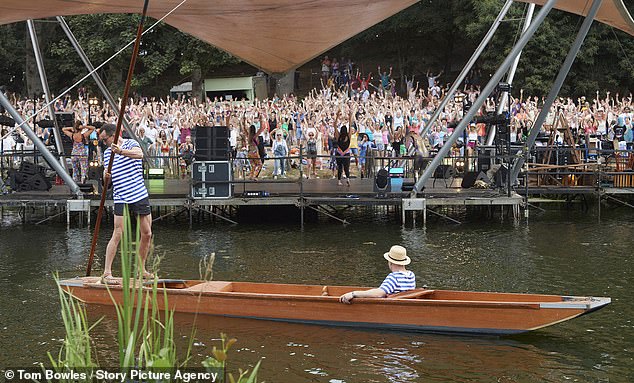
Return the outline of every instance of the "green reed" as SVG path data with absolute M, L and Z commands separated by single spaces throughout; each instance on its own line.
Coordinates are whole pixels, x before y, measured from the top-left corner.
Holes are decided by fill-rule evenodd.
M 167 291 L 162 288 L 162 297 L 159 288 L 159 282 L 157 278 L 147 283 L 143 283 L 143 268 L 137 245 L 140 241 L 140 223 L 137 219 L 136 229 L 133 234 L 130 216 L 126 207 L 124 211 L 124 227 L 120 243 L 122 281 L 120 290 L 107 287 L 116 311 L 117 321 L 117 340 L 119 359 L 119 365 L 122 369 L 139 368 L 145 369 L 185 367 L 190 359 L 196 327 L 193 326 L 184 358 L 179 362 L 174 331 L 174 311 L 169 309 Z M 56 359 L 49 353 L 50 362 L 57 371 L 80 367 L 98 368 L 99 364 L 94 360 L 93 345 L 90 333 L 101 321 L 102 317 L 92 325 L 88 324 L 85 305 L 62 288 L 56 275 L 62 317 L 66 334 L 63 345 Z M 210 357 L 201 362 L 204 368 L 225 368 L 228 351 L 237 340 L 228 338 L 222 333 L 222 346 L 220 350 L 214 346 Z M 230 373 L 228 377 L 231 383 L 256 383 L 260 361 L 250 373 L 240 370 L 237 380 Z M 214 253 L 209 260 L 203 260 L 200 269 L 202 279 L 211 280 Z M 116 294 L 121 294 L 118 301 Z M 153 267 L 156 271 L 157 262 Z

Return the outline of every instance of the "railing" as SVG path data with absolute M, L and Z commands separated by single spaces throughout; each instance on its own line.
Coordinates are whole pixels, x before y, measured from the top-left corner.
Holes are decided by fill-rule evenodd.
M 530 187 L 568 188 L 579 187 L 599 187 L 630 188 L 634 187 L 634 151 L 594 148 L 558 146 L 554 147 L 536 147 L 528 154 L 525 167 L 519 177 L 519 188 Z M 314 157 L 319 178 L 330 178 L 336 175 L 336 155 L 324 154 L 308 157 L 302 149 L 290 155 L 278 158 L 269 155 L 264 161 L 265 170 L 252 180 L 249 176 L 251 161 L 247 158 L 230 154 L 227 159 L 231 164 L 234 176 L 233 183 L 237 185 L 253 183 L 298 183 L 301 192 L 304 180 L 313 176 L 309 165 Z M 404 178 L 414 178 L 416 171 L 420 173 L 436 153 L 432 150 L 429 157 L 413 156 L 391 156 L 389 150 L 368 149 L 365 162 L 361 167 L 358 157 L 350 156 L 350 168 L 352 177 L 374 177 L 379 168 L 401 168 Z M 485 172 L 493 165 L 500 163 L 504 156 L 485 154 L 493 151 L 493 147 L 480 146 L 466 154 L 464 149 L 455 148 L 441 163 L 452 170 L 452 178 L 459 178 L 467 172 L 476 172 L 482 170 L 482 161 L 486 161 Z M 191 170 L 191 165 L 183 166 L 183 157 L 176 155 L 151 155 L 144 163 L 146 173 L 151 168 L 162 168 L 166 178 L 184 178 Z M 18 169 L 21 161 L 27 161 L 48 167 L 43 158 L 36 150 L 20 150 L 11 152 L 0 153 L 0 175 L 4 178 L 8 169 Z M 284 165 L 286 178 L 273 176 L 274 161 L 282 161 Z M 520 146 L 513 146 L 511 152 L 516 153 Z M 451 183 L 447 187 L 460 187 Z M 434 178 L 444 178 L 442 173 Z M 508 155 L 505 162 L 514 156 Z

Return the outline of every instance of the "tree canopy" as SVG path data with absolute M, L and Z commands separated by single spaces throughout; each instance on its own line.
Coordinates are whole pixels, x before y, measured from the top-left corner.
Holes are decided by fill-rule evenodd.
M 466 62 L 502 7 L 500 0 L 426 0 L 418 3 L 327 52 L 332 55 L 351 57 L 367 74 L 376 63 L 393 66 L 396 77 L 416 75 L 422 77 L 429 68 L 435 72 L 444 71 L 442 82 L 451 81 Z M 203 79 L 219 68 L 235 65 L 240 60 L 163 23 L 144 36 L 133 83 L 134 91 L 148 95 L 165 95 L 174 84 L 193 80 L 195 92 Z M 608 90 L 626 92 L 634 88 L 634 41 L 632 37 L 603 24 L 594 23 L 562 90 L 562 94 L 574 96 Z M 554 10 L 523 52 L 515 80 L 515 87 L 531 94 L 546 94 L 582 22 L 582 18 Z M 76 37 L 95 66 L 106 60 L 134 37 L 139 15 L 76 15 L 66 19 Z M 23 94 L 37 93 L 39 82 L 32 68 L 32 52 L 25 22 L 0 26 L 0 83 L 10 90 Z M 49 22 L 36 22 L 51 91 L 57 94 L 85 75 L 86 70 L 59 26 Z M 477 63 L 483 80 L 495 70 L 519 36 L 526 4 L 515 4 L 487 50 Z M 99 73 L 114 94 L 120 94 L 129 59 L 129 50 L 108 63 Z M 91 80 L 84 86 L 97 91 Z M 305 64 L 314 67 L 316 62 Z

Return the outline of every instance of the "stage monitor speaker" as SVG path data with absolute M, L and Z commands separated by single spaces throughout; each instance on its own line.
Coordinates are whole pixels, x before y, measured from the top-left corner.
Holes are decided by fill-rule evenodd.
M 486 173 L 482 171 L 478 172 L 466 172 L 463 178 L 461 185 L 462 188 L 469 188 L 473 187 L 477 180 L 478 181 L 482 181 L 488 184 L 490 184 L 490 180 Z
M 192 198 L 197 199 L 209 199 L 232 198 L 232 169 L 230 161 L 195 161 L 192 165 Z
M 51 189 L 52 185 L 50 181 L 43 175 L 39 173 L 34 175 L 29 179 L 29 184 L 31 185 L 32 189 L 32 190 L 43 191 L 47 191 Z
M 83 184 L 79 183 L 78 185 L 80 189 L 81 192 L 84 193 L 90 194 L 94 192 L 95 191 L 94 186 L 92 183 L 85 183 Z
M 384 168 L 377 171 L 375 178 L 374 185 L 374 192 L 384 196 L 384 194 L 391 191 L 391 184 L 388 171 Z
M 229 142 L 229 129 L 225 126 L 216 126 L 212 127 L 202 126 L 196 126 L 194 132 L 195 156 L 197 161 L 219 161 L 228 160 L 230 151 Z
M 42 172 L 43 170 L 40 166 L 30 162 L 26 161 L 22 161 L 20 165 L 20 172 L 31 175 Z

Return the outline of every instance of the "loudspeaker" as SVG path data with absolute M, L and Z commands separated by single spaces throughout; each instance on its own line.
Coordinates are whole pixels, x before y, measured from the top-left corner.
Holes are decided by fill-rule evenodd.
M 488 176 L 484 172 L 480 171 L 481 172 L 466 172 L 463 178 L 461 185 L 462 188 L 469 188 L 473 187 L 476 181 L 480 180 L 488 184 L 490 183 L 490 180 Z
M 54 121 L 49 119 L 42 119 L 44 120 L 37 121 L 36 124 L 42 128 L 52 128 L 56 125 L 54 125 Z
M 101 180 L 103 176 L 103 172 L 104 168 L 103 166 L 90 166 L 88 170 L 88 179 L 91 180 Z
M 91 183 L 85 183 L 83 184 L 79 183 L 78 185 L 82 193 L 86 193 L 89 194 L 94 192 L 94 185 Z
M 74 123 L 75 119 L 74 113 L 72 112 L 58 112 L 54 114 L 57 121 L 60 128 L 60 129 L 64 127 L 72 127 Z
M 196 126 L 195 128 L 193 137 L 195 146 L 195 157 L 197 161 L 219 161 L 228 160 L 230 151 L 229 142 L 229 129 L 225 126 L 216 126 L 212 127 L 202 126 Z
M 30 162 L 24 161 L 20 163 L 20 172 L 31 175 L 38 173 L 43 171 L 42 167 Z
M 388 171 L 384 168 L 382 168 L 376 173 L 375 177 L 374 188 L 374 192 L 379 194 L 380 196 L 384 196 L 384 194 L 391 191 L 391 184 Z
M 23 185 L 28 184 L 29 190 L 42 191 L 46 191 L 50 190 L 52 186 L 49 180 L 41 174 L 40 173 L 32 175 L 28 178 L 27 182 L 20 185 L 21 188 Z
M 192 165 L 192 198 L 199 199 L 230 198 L 232 195 L 232 173 L 231 162 L 227 161 L 195 161 Z
M 507 187 L 506 186 L 507 184 L 508 170 L 505 165 L 502 165 L 499 169 L 495 174 L 495 186 L 499 188 Z
M 486 173 L 491 167 L 491 157 L 489 151 L 486 151 L 478 153 L 477 162 L 477 171 L 480 172 L 484 172 Z
M 46 191 L 52 189 L 52 184 L 44 175 L 45 168 L 43 167 L 29 162 L 23 161 L 20 166 L 20 170 L 9 170 L 8 177 L 9 184 L 12 190 L 19 191 Z
M 478 176 L 478 172 L 465 172 L 465 173 L 462 180 L 461 187 L 464 188 L 469 188 L 473 187 Z
M 15 121 L 11 118 L 7 116 L 3 115 L 0 115 L 0 125 L 4 126 L 13 127 L 14 127 L 15 123 Z

